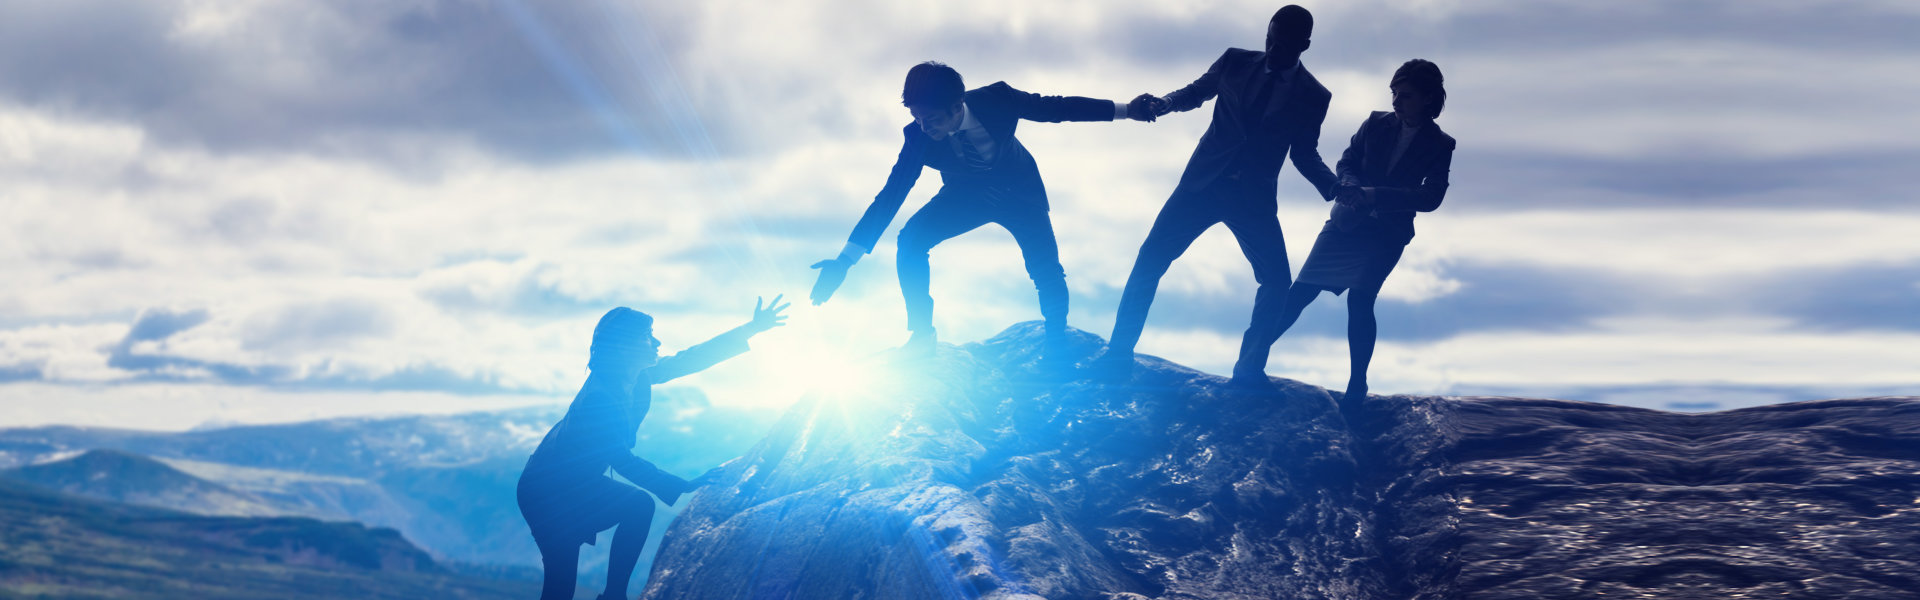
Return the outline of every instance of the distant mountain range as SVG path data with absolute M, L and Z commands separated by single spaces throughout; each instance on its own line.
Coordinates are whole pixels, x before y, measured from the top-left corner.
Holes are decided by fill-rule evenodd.
M 186 473 L 155 459 L 118 450 L 95 449 L 71 458 L 13 469 L 0 472 L 0 477 L 27 483 L 73 495 L 139 505 L 165 507 L 201 515 L 262 516 L 313 515 L 294 506 L 285 506 L 253 494 L 239 491 Z
M 537 577 L 538 555 L 518 512 L 513 490 L 525 458 L 566 407 L 554 406 L 448 415 L 336 419 L 301 423 L 171 432 L 57 426 L 0 430 L 0 477 L 76 495 L 206 515 L 241 516 L 299 516 L 393 528 L 441 561 Z M 669 471 L 691 477 L 740 454 L 759 440 L 777 414 L 713 406 L 696 389 L 659 389 L 654 410 L 638 434 L 637 452 Z M 604 568 L 604 553 L 583 552 L 583 576 L 596 577 Z M 650 553 L 678 508 L 658 511 Z
M 102 597 L 138 599 L 310 599 L 350 597 L 370 599 L 461 598 L 476 600 L 532 597 L 538 593 L 535 583 L 458 575 L 441 566 L 393 530 L 299 518 L 213 517 L 87 499 L 0 479 L 0 598 L 57 598 Z M 136 456 L 114 453 L 90 453 L 86 459 L 26 474 L 59 480 L 84 468 L 127 467 L 120 471 L 96 471 L 159 478 L 149 482 L 175 489 L 205 489 L 205 483 Z M 147 485 L 123 486 L 130 496 L 139 497 Z

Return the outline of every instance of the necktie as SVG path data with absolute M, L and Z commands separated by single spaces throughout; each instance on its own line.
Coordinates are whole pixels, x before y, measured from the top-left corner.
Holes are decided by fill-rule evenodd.
M 965 163 L 974 170 L 985 170 L 990 166 L 984 155 L 973 142 L 969 130 L 956 130 L 952 135 L 958 147 L 958 153 Z
M 1251 114 L 1258 120 L 1265 115 L 1273 98 L 1275 91 L 1285 85 L 1277 73 L 1270 75 L 1255 94 L 1250 110 Z

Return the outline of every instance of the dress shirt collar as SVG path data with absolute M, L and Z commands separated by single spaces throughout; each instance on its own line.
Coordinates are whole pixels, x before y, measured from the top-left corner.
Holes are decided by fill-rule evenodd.
M 1279 71 L 1275 71 L 1266 65 L 1263 59 L 1262 64 L 1264 72 L 1275 77 L 1278 81 L 1284 83 L 1292 81 L 1295 76 L 1303 66 L 1303 62 L 1298 60 L 1292 67 Z
M 961 131 L 984 127 L 975 117 L 969 108 L 963 101 L 963 121 L 956 132 Z
M 1395 118 L 1399 123 L 1403 137 L 1412 135 L 1424 126 L 1424 122 L 1418 124 L 1409 122 L 1404 119 L 1399 118 L 1395 114 Z

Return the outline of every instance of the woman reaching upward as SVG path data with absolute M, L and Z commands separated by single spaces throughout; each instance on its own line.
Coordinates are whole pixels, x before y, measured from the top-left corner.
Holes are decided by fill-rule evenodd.
M 660 341 L 652 335 L 653 317 L 624 306 L 608 311 L 595 326 L 590 349 L 589 376 L 562 419 L 553 427 L 531 455 L 518 482 L 517 501 L 544 560 L 543 600 L 573 599 L 580 544 L 593 544 L 599 532 L 618 526 L 609 551 L 608 583 L 601 598 L 622 600 L 645 543 L 654 511 L 654 495 L 671 506 L 683 494 L 708 483 L 717 470 L 690 481 L 666 472 L 632 453 L 638 428 L 651 406 L 651 386 L 705 369 L 748 350 L 749 337 L 784 324 L 783 305 L 778 295 L 770 305 L 757 305 L 750 322 L 664 359 L 659 356 Z M 634 485 L 622 483 L 607 476 L 609 467 Z

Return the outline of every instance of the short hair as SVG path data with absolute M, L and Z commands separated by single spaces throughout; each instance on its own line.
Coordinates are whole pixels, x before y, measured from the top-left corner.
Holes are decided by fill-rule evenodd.
M 633 356 L 648 345 L 652 336 L 653 316 L 627 307 L 617 307 L 606 312 L 595 326 L 590 347 L 589 370 L 598 370 L 604 367 L 619 367 L 631 362 Z
M 1286 39 L 1310 39 L 1313 27 L 1313 18 L 1310 12 L 1303 7 L 1296 5 L 1288 5 L 1279 9 L 1270 20 L 1270 30 Z
M 1430 61 L 1415 58 L 1406 62 L 1398 68 L 1390 81 L 1390 87 L 1404 83 L 1429 97 L 1427 118 L 1437 118 L 1441 113 L 1447 96 L 1444 86 L 1444 77 L 1436 64 Z
M 956 70 L 940 62 L 928 61 L 916 65 L 910 69 L 906 77 L 902 97 L 903 104 L 909 107 L 926 107 L 945 108 L 961 101 L 965 91 L 962 77 Z

